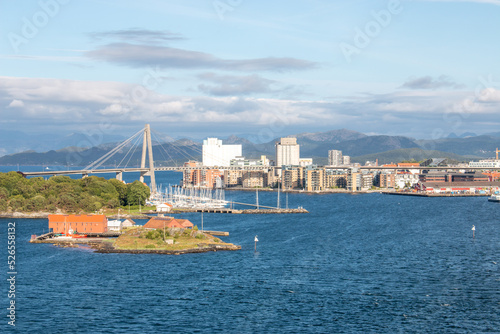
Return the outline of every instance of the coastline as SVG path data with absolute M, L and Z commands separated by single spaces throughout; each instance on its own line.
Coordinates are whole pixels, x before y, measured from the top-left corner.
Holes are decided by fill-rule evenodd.
M 173 255 L 177 255 L 193 253 L 201 253 L 223 251 L 232 251 L 241 250 L 241 246 L 230 244 L 206 244 L 204 245 L 200 244 L 199 247 L 193 248 L 189 248 L 178 250 L 145 249 L 116 249 L 111 242 L 107 241 L 112 239 L 92 238 L 85 239 L 61 240 L 50 239 L 38 241 L 30 241 L 30 243 L 37 244 L 51 244 L 58 247 L 65 248 L 75 248 L 87 246 L 96 253 L 113 253 L 136 254 L 152 254 Z

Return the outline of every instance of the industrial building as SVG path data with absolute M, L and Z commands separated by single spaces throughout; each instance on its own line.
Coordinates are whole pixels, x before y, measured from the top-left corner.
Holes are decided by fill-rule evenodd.
M 81 233 L 103 233 L 108 231 L 108 221 L 106 215 L 79 215 L 69 214 L 65 215 L 57 214 L 50 214 L 48 217 L 50 231 L 56 233 L 70 234 Z

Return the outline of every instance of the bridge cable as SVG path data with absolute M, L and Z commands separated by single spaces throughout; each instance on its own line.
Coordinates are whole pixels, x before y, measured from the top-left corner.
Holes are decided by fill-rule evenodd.
M 90 164 L 86 167 L 85 166 L 85 170 L 93 170 L 98 168 L 99 167 L 120 150 L 126 145 L 133 139 L 137 136 L 143 132 L 143 130 L 140 130 L 135 134 L 131 137 L 124 141 L 116 147 L 110 151 L 100 158 Z

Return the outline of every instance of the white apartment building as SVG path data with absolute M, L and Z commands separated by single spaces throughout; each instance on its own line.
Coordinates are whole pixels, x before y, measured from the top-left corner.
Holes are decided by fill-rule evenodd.
M 340 166 L 344 164 L 342 153 L 342 151 L 338 150 L 329 150 L 328 153 L 328 165 L 333 166 Z
M 281 138 L 279 142 L 276 145 L 276 166 L 280 167 L 284 165 L 299 165 L 300 155 L 300 145 L 297 144 L 297 138 Z
M 242 145 L 223 145 L 222 140 L 215 138 L 208 138 L 203 141 L 202 154 L 202 162 L 204 166 L 230 166 L 230 161 L 237 157 L 242 156 Z

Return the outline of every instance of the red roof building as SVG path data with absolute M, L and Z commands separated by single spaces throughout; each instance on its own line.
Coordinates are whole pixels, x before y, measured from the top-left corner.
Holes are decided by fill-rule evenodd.
M 56 233 L 72 234 L 69 232 L 76 233 L 102 233 L 107 232 L 107 225 L 108 221 L 106 215 L 63 215 L 53 214 L 48 216 L 49 226 L 49 230 Z
M 193 224 L 188 220 L 184 219 L 176 219 L 172 217 L 154 217 L 148 221 L 144 226 L 144 228 L 151 229 L 176 228 L 192 228 Z

